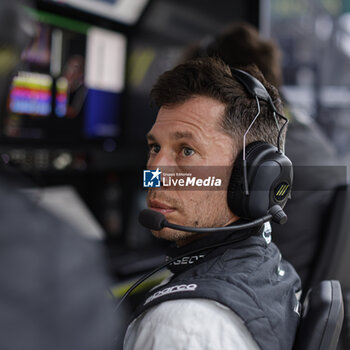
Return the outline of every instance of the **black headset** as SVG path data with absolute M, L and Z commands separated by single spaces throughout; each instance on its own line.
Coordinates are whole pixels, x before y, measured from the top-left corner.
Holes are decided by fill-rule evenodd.
M 289 120 L 278 112 L 268 92 L 261 82 L 257 79 L 243 70 L 231 68 L 232 76 L 242 84 L 250 96 L 257 101 L 258 112 L 256 116 L 245 133 L 243 140 L 243 149 L 238 155 L 235 161 L 228 186 L 227 199 L 229 207 L 235 214 L 244 219 L 253 220 L 266 215 L 271 207 L 278 204 L 282 209 L 290 197 L 293 177 L 293 170 L 291 160 L 280 150 L 280 137 Z M 276 147 L 267 142 L 259 141 L 254 142 L 246 146 L 245 143 L 245 136 L 260 114 L 260 100 L 267 103 L 276 122 L 279 132 Z M 276 115 L 286 122 L 279 128 Z

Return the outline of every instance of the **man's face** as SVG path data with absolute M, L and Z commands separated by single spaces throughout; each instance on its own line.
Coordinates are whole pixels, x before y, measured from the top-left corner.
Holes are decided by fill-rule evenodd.
M 202 166 L 227 166 L 229 171 L 234 158 L 234 151 L 233 140 L 220 129 L 219 122 L 225 110 L 225 105 L 218 101 L 209 97 L 197 96 L 181 104 L 170 107 L 162 107 L 159 112 L 155 123 L 147 136 L 150 152 L 149 159 L 147 165 L 149 169 L 169 167 L 180 169 L 184 167 L 188 168 Z M 227 203 L 227 192 L 222 190 L 217 191 L 209 190 L 186 190 L 178 187 L 173 189 L 150 189 L 147 198 L 148 207 L 164 214 L 168 221 L 176 224 L 201 227 L 209 227 L 224 226 L 238 219 L 229 209 Z M 159 231 L 152 231 L 155 236 L 183 244 L 195 234 L 176 230 L 165 228 Z

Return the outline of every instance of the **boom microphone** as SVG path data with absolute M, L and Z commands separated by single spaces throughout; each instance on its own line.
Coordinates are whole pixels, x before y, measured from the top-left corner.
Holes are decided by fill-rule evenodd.
M 255 227 L 260 226 L 266 222 L 272 220 L 277 222 L 283 224 L 287 221 L 287 217 L 281 208 L 277 204 L 270 209 L 268 214 L 260 218 L 247 223 L 243 224 L 221 227 L 207 227 L 201 228 L 188 226 L 184 226 L 171 223 L 168 222 L 163 214 L 159 212 L 150 209 L 146 209 L 142 211 L 139 215 L 139 221 L 141 225 L 152 230 L 158 231 L 165 227 L 187 232 L 207 233 L 214 232 L 232 232 L 251 228 Z
M 153 230 L 157 231 L 162 229 L 167 221 L 164 215 L 160 212 L 149 209 L 144 209 L 146 210 L 141 211 L 139 215 L 139 223 L 143 226 L 152 230 Z

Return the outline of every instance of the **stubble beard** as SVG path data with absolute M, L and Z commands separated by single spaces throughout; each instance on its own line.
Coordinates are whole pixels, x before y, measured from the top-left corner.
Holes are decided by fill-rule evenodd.
M 196 227 L 219 227 L 225 225 L 230 219 L 230 212 L 228 208 L 221 208 L 215 204 L 215 200 L 213 204 L 213 195 L 215 196 L 213 192 L 208 192 L 206 196 L 202 198 L 201 202 L 196 202 L 190 198 L 188 201 L 188 208 L 186 211 L 181 202 L 169 196 L 166 193 L 154 191 L 150 191 L 148 194 L 147 199 L 155 199 L 166 202 L 168 204 L 174 207 L 183 218 L 184 220 L 177 224 L 182 225 Z M 180 246 L 188 243 L 207 234 L 192 232 L 187 232 L 164 227 L 162 230 L 156 231 L 152 231 L 153 235 L 158 238 L 176 242 Z M 189 220 L 193 217 L 197 218 L 194 220 Z M 218 203 L 222 201 L 217 198 Z M 217 192 L 216 196 L 220 196 Z

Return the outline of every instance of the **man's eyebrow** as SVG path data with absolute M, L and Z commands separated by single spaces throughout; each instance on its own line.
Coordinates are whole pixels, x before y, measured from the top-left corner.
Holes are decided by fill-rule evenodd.
M 172 133 L 170 137 L 176 140 L 178 140 L 184 138 L 194 139 L 194 135 L 191 132 L 187 131 L 177 131 L 173 133 Z M 156 141 L 156 140 L 155 136 L 151 133 L 148 133 L 146 136 L 148 141 Z
M 150 141 L 156 141 L 156 140 L 153 134 L 149 133 L 146 135 L 147 140 Z
M 174 133 L 170 136 L 173 138 L 177 140 L 184 138 L 188 138 L 193 139 L 194 137 L 192 133 L 187 131 L 183 132 L 178 131 Z

